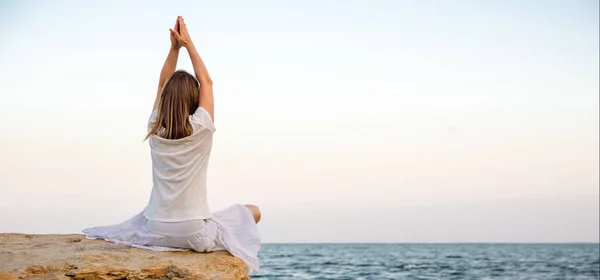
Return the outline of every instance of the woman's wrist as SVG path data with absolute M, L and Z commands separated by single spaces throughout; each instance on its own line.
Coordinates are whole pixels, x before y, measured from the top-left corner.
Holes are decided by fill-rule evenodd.
M 184 47 L 188 50 L 194 49 L 195 47 L 193 43 L 194 42 L 190 42 L 183 45 L 183 47 Z

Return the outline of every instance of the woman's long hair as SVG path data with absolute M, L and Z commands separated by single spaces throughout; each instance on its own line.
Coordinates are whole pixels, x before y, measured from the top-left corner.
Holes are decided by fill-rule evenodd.
M 169 139 L 179 139 L 192 135 L 193 129 L 188 120 L 190 115 L 199 107 L 199 84 L 195 77 L 187 72 L 182 70 L 178 70 L 171 75 L 165 84 L 162 91 L 157 113 L 156 120 L 145 139 L 147 139 L 152 135 L 156 135 L 162 138 Z

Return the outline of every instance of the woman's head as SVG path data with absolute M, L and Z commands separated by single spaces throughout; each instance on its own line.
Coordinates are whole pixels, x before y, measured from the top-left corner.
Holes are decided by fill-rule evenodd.
M 146 138 L 153 134 L 168 139 L 178 139 L 186 137 L 192 134 L 193 129 L 188 120 L 189 116 L 194 113 L 199 104 L 199 84 L 195 77 L 187 72 L 182 70 L 178 70 L 171 75 L 167 80 L 162 90 L 160 101 L 157 112 L 156 120 Z

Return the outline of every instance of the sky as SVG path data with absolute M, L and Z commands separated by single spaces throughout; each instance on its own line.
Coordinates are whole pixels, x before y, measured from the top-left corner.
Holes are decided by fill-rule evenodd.
M 184 16 L 191 35 L 214 81 L 216 131 L 207 184 L 211 210 L 216 211 L 237 203 L 258 205 L 264 214 L 259 227 L 264 243 L 337 242 L 599 242 L 599 5 L 597 0 L 375 1 L 179 1 L 171 4 L 161 1 L 0 1 L 0 232 L 45 233 L 77 233 L 86 227 L 119 223 L 144 210 L 152 188 L 149 143 L 143 142 L 161 68 L 169 48 L 169 31 L 178 15 Z M 186 51 L 181 51 L 178 68 L 193 70 Z

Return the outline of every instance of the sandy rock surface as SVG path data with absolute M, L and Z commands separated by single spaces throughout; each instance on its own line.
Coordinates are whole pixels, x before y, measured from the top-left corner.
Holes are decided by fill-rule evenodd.
M 6 233 L 0 235 L 0 280 L 35 279 L 43 280 L 64 279 L 74 280 L 125 279 L 195 279 L 199 280 L 216 279 L 225 280 L 242 279 L 249 280 L 246 265 L 239 259 L 232 256 L 226 252 L 203 253 L 189 252 L 157 252 L 136 248 L 132 248 L 98 240 L 86 240 L 83 235 L 35 235 Z

